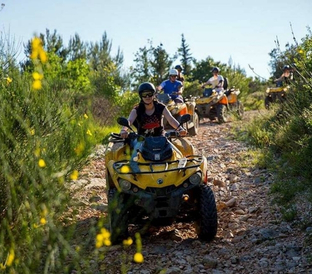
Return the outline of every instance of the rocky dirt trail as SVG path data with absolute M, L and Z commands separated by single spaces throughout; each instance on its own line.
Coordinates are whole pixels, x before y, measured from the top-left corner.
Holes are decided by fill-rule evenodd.
M 302 228 L 298 221 L 288 222 L 283 221 L 279 207 L 271 201 L 275 198 L 268 194 L 270 186 L 274 178 L 267 170 L 263 170 L 249 166 L 253 158 L 248 151 L 246 144 L 234 140 L 232 132 L 248 119 L 248 115 L 243 121 L 233 121 L 222 125 L 206 120 L 201 122 L 198 136 L 192 138 L 193 143 L 208 160 L 209 170 L 209 181 L 214 191 L 218 209 L 218 232 L 216 237 L 212 242 L 206 243 L 198 240 L 192 223 L 187 224 L 177 223 L 171 226 L 150 229 L 149 233 L 142 236 L 144 263 L 140 264 L 133 263 L 132 259 L 136 249 L 134 244 L 127 248 L 117 245 L 106 248 L 104 259 L 94 260 L 94 273 L 121 273 L 136 274 L 169 273 L 173 274 L 182 273 L 211 273 L 215 274 L 246 273 L 312 273 L 312 249 L 311 204 L 304 204 L 300 209 L 305 216 L 310 219 L 310 226 Z M 96 220 L 106 212 L 107 206 L 106 202 L 103 158 L 104 148 L 100 147 L 93 156 L 79 183 L 86 183 L 85 187 L 75 195 L 83 205 L 78 214 L 81 222 L 92 219 Z

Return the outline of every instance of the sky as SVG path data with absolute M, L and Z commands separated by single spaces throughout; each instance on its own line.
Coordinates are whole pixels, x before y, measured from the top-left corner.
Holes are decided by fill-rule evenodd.
M 55 29 L 67 46 L 70 37 L 78 34 L 84 42 L 99 42 L 105 32 L 112 45 L 112 57 L 116 54 L 119 48 L 124 54 L 124 69 L 134 65 L 134 55 L 141 48 L 148 45 L 149 39 L 155 47 L 161 43 L 169 55 L 173 56 L 181 45 L 181 35 L 183 34 L 192 56 L 198 61 L 205 60 L 209 55 L 213 60 L 228 64 L 230 59 L 234 65 L 245 69 L 247 76 L 254 76 L 259 75 L 264 78 L 269 78 L 272 73 L 269 64 L 270 58 L 269 54 L 276 46 L 277 38 L 283 51 L 287 43 L 294 44 L 292 30 L 298 42 L 308 34 L 307 27 L 312 27 L 312 0 L 223 0 L 218 1 L 204 0 L 182 0 L 178 1 L 158 0 L 39 0 L 0 0 L 4 5 L 0 13 L 0 30 L 2 34 L 10 37 L 17 45 L 20 50 L 19 59 L 25 58 L 23 51 L 23 44 L 39 33 L 44 33 L 48 28 L 52 33 Z M 173 65 L 179 64 L 178 59 Z

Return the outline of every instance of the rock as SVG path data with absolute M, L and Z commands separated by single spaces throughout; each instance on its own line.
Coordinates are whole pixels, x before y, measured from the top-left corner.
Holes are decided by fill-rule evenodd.
M 236 203 L 237 199 L 235 198 L 231 198 L 230 200 L 225 203 L 227 207 L 232 207 L 236 205 Z

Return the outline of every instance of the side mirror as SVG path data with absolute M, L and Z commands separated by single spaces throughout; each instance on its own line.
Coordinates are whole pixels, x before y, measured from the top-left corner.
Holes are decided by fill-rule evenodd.
M 122 126 L 129 127 L 129 123 L 127 119 L 123 117 L 119 117 L 118 119 L 117 117 L 117 123 Z
M 185 114 L 181 117 L 180 124 L 183 124 L 191 120 L 191 115 L 189 114 Z

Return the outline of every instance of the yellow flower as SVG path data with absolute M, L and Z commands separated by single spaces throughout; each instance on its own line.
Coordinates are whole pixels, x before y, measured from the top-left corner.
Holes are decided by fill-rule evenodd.
M 40 224 L 43 225 L 45 225 L 47 222 L 45 218 L 41 218 L 40 220 Z
M 111 244 L 110 238 L 110 234 L 109 231 L 104 228 L 102 228 L 100 234 L 97 234 L 96 239 L 96 245 L 95 243 L 96 248 L 99 248 L 103 246 L 103 245 L 110 246 Z
M 70 176 L 70 179 L 74 181 L 76 181 L 78 178 L 79 172 L 76 170 L 74 170 Z
M 46 164 L 44 160 L 43 159 L 39 159 L 38 163 L 39 167 L 43 168 L 46 167 Z
M 31 136 L 35 135 L 35 129 L 30 129 L 30 133 L 29 131 L 30 135 L 33 135 Z
M 133 258 L 134 262 L 139 263 L 143 263 L 144 262 L 144 258 L 142 254 L 143 253 L 138 253 L 138 252 L 134 254 L 134 260 Z
M 129 239 L 123 240 L 123 245 L 128 246 L 132 245 L 133 241 L 131 237 L 127 238 Z
M 42 63 L 48 62 L 47 61 L 47 54 L 46 53 L 43 49 L 39 51 L 39 56 Z
M 88 119 L 88 115 L 86 114 L 84 114 L 84 118 L 87 119 Z
M 90 130 L 88 129 L 86 133 L 88 135 L 92 136 L 92 134 Z
M 39 80 L 35 80 L 33 83 L 32 87 L 34 88 L 32 89 L 39 90 L 43 87 L 42 86 L 41 81 Z
M 43 79 L 43 75 L 37 72 L 33 72 L 32 75 L 34 79 L 35 80 L 39 80 Z
M 7 80 L 7 84 L 10 84 L 12 82 L 12 78 L 8 77 L 5 79 Z
M 33 37 L 32 44 L 32 49 L 34 50 L 39 48 L 42 47 L 42 40 L 40 38 L 36 37 L 34 39 Z
M 74 150 L 77 155 L 77 156 L 81 155 L 81 154 L 84 150 L 85 147 L 83 143 L 79 143 L 78 145 Z
M 31 55 L 30 54 L 30 58 L 34 60 L 35 59 L 37 59 L 39 54 L 38 50 L 34 50 L 33 48 Z
M 14 249 L 11 248 L 8 256 L 6 264 L 7 266 L 11 266 L 14 260 L 15 256 L 15 254 Z

